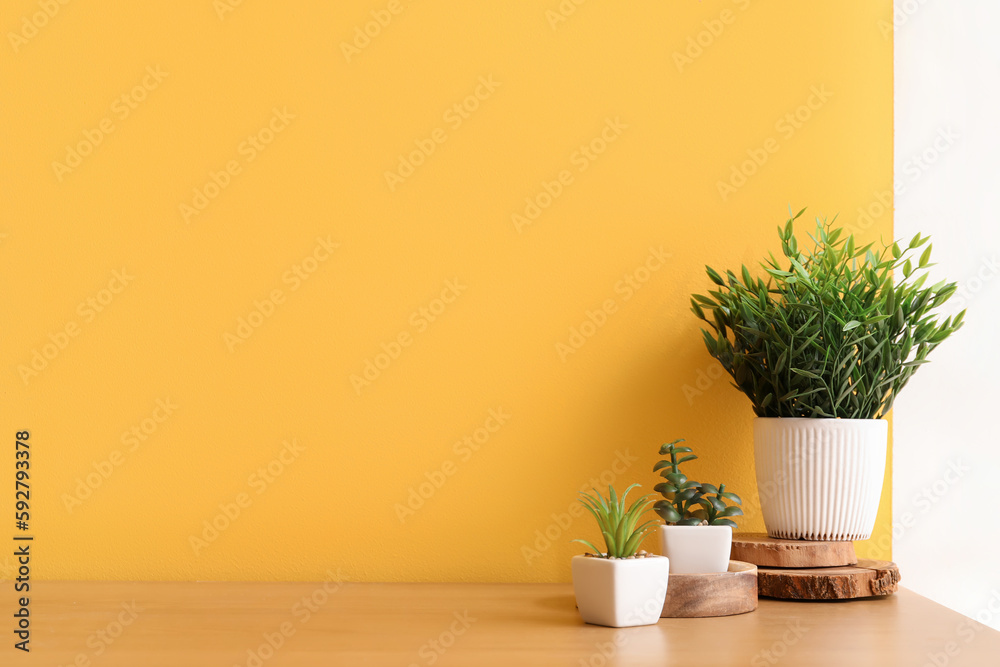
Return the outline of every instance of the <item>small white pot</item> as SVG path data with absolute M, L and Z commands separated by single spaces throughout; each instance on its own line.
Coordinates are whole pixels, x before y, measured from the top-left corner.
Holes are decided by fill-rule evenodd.
M 732 535 L 732 528 L 728 526 L 681 526 L 665 525 L 659 527 L 660 540 L 662 553 L 670 559 L 670 572 L 674 574 L 695 574 L 727 572 L 731 553 Z
M 577 603 L 581 616 L 586 623 L 612 627 L 626 627 L 655 624 L 659 621 L 666 595 L 669 573 L 669 562 L 667 558 L 655 556 L 638 559 L 610 559 L 574 555 L 572 559 L 572 578 Z
M 839 540 L 865 540 L 871 537 L 879 505 L 886 463 L 888 429 L 886 420 L 880 419 L 756 418 L 754 422 L 754 447 L 757 481 L 762 513 L 769 537 L 786 539 Z

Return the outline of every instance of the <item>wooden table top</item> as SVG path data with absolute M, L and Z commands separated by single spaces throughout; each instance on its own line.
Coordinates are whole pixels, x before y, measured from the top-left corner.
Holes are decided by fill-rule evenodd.
M 10 628 L 4 630 L 5 644 L 0 650 L 0 665 L 35 664 L 87 667 L 301 666 L 362 665 L 404 667 L 445 666 L 608 666 L 612 665 L 785 666 L 991 666 L 1000 665 L 1000 634 L 905 589 L 888 598 L 841 602 L 787 602 L 761 599 L 757 612 L 733 617 L 705 619 L 663 619 L 654 626 L 620 629 L 584 625 L 575 609 L 571 586 L 524 584 L 400 584 L 32 582 L 30 655 L 12 648 Z M 6 603 L 2 615 L 12 625 Z

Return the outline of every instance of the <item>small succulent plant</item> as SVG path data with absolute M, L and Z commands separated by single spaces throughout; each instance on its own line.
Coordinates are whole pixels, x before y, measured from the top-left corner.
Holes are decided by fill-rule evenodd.
M 730 517 L 743 515 L 739 506 L 742 502 L 739 496 L 726 490 L 725 484 L 713 485 L 690 480 L 680 470 L 680 465 L 698 458 L 690 447 L 680 445 L 684 440 L 680 439 L 663 445 L 660 449 L 660 456 L 670 456 L 654 465 L 653 472 L 659 471 L 664 480 L 653 488 L 664 497 L 654 503 L 654 511 L 669 525 L 687 526 L 710 525 L 725 525 L 735 528 L 736 524 Z
M 725 525 L 735 529 L 738 525 L 730 517 L 744 515 L 739 505 L 742 501 L 738 495 L 725 490 L 725 484 L 721 484 L 717 487 L 710 484 L 701 484 L 700 487 L 704 495 L 699 501 L 703 509 L 696 511 L 694 515 L 702 517 L 709 525 Z M 732 502 L 731 506 L 727 501 Z
M 627 558 L 635 556 L 637 550 L 646 534 L 655 527 L 656 521 L 652 520 L 639 524 L 641 517 L 653 504 L 649 494 L 636 499 L 630 506 L 626 507 L 626 497 L 632 489 L 641 485 L 632 483 L 619 498 L 613 486 L 609 487 L 609 496 L 607 500 L 595 489 L 593 494 L 581 493 L 581 502 L 595 517 L 603 535 L 607 550 L 603 551 L 586 540 L 572 540 L 583 544 L 594 551 L 595 556 L 603 558 Z

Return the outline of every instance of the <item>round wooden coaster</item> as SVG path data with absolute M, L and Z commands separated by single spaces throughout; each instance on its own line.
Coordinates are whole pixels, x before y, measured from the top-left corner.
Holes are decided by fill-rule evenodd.
M 824 541 L 788 540 L 769 537 L 765 534 L 733 534 L 731 558 L 755 564 L 762 567 L 797 568 L 834 567 L 853 565 L 858 562 L 852 541 Z
M 758 573 L 759 596 L 796 600 L 838 600 L 890 595 L 897 591 L 900 575 L 897 565 L 891 562 L 861 559 L 855 566 L 805 569 L 759 568 Z
M 753 564 L 731 560 L 728 572 L 707 574 L 669 574 L 667 593 L 661 617 L 677 618 L 726 616 L 746 613 L 756 610 L 758 602 L 757 590 L 758 584 L 757 567 Z

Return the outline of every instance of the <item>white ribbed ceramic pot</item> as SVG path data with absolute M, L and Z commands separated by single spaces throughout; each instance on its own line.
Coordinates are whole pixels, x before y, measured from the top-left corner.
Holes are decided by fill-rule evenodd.
M 864 540 L 870 538 L 879 505 L 886 462 L 888 427 L 884 419 L 756 418 L 754 422 L 754 448 L 757 480 L 763 518 L 770 537 L 788 539 L 837 540 Z

